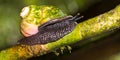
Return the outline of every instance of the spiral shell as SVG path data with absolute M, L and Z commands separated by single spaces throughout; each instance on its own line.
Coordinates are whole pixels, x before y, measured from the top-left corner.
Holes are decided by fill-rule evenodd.
M 62 17 L 67 15 L 60 10 L 60 9 L 53 6 L 47 6 L 43 5 L 39 6 L 33 5 L 29 5 L 31 6 L 28 6 L 22 9 L 22 13 L 21 11 L 20 15 L 22 18 L 21 27 L 21 31 L 23 35 L 27 37 L 35 34 L 38 32 L 38 26 L 39 26 L 50 20 L 53 20 L 51 19 Z

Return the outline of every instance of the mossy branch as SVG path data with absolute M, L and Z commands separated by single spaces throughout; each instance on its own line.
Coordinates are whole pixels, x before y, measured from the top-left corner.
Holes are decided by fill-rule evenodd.
M 74 30 L 74 31 L 69 34 L 65 36 L 59 40 L 55 42 L 50 43 L 43 45 L 38 44 L 40 45 L 27 46 L 29 45 L 21 45 L 21 44 L 13 46 L 5 50 L 2 50 L 0 53 L 0 60 L 22 60 L 35 56 L 39 56 L 50 52 L 56 49 L 62 47 L 60 46 L 64 46 L 72 44 L 82 40 L 86 38 L 92 37 L 96 35 L 100 35 L 98 34 L 109 32 L 110 34 L 110 32 L 115 30 L 119 28 L 120 28 L 120 5 L 118 6 L 114 9 L 108 12 L 95 17 L 90 19 L 78 24 Z M 92 39 L 95 40 L 97 39 Z

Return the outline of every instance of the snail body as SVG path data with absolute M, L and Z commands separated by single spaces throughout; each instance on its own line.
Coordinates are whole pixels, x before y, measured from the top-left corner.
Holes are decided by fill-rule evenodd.
M 49 20 L 48 20 L 40 25 L 38 26 L 37 31 L 36 33 L 29 36 L 25 37 L 18 41 L 19 44 L 33 45 L 40 44 L 45 44 L 56 41 L 68 34 L 73 31 L 75 27 L 77 24 L 77 22 L 76 21 L 82 18 L 82 17 L 83 16 L 79 17 L 80 14 L 77 14 L 77 15 L 73 17 L 74 16 L 68 15 L 69 16 L 60 17 Z M 35 31 L 34 29 L 33 31 Z

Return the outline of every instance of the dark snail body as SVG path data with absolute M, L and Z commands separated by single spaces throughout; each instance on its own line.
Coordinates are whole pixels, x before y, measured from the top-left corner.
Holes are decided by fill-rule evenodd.
M 38 33 L 29 37 L 26 37 L 18 41 L 20 44 L 34 45 L 39 44 L 45 44 L 51 42 L 53 42 L 63 37 L 71 32 L 72 32 L 75 27 L 77 23 L 76 20 L 80 19 L 82 17 L 77 17 L 80 15 L 77 15 L 73 17 L 72 16 L 68 16 L 61 18 L 51 20 L 42 25 L 38 27 L 39 31 Z

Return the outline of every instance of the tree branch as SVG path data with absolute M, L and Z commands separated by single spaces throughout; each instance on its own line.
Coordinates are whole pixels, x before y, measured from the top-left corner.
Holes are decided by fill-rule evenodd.
M 120 28 L 120 5 L 118 6 L 114 9 L 108 12 L 95 17 L 90 19 L 78 24 L 74 30 L 75 31 L 73 31 L 69 34 L 65 36 L 59 40 L 58 40 L 55 42 L 50 43 L 43 45 L 39 45 L 41 44 L 31 46 L 25 45 L 20 44 L 18 45 L 13 46 L 5 50 L 2 50 L 0 53 L 0 60 L 22 60 L 35 56 L 39 56 L 50 52 L 56 49 L 62 47 L 60 46 L 64 46 L 68 45 L 73 44 L 82 40 L 86 38 L 92 37 L 98 35 L 101 37 L 106 33 L 109 32 L 107 33 L 111 33 L 111 31 L 113 31 L 119 28 Z M 92 41 L 98 40 L 95 38 Z M 103 34 L 103 35 L 99 35 L 100 34 Z

